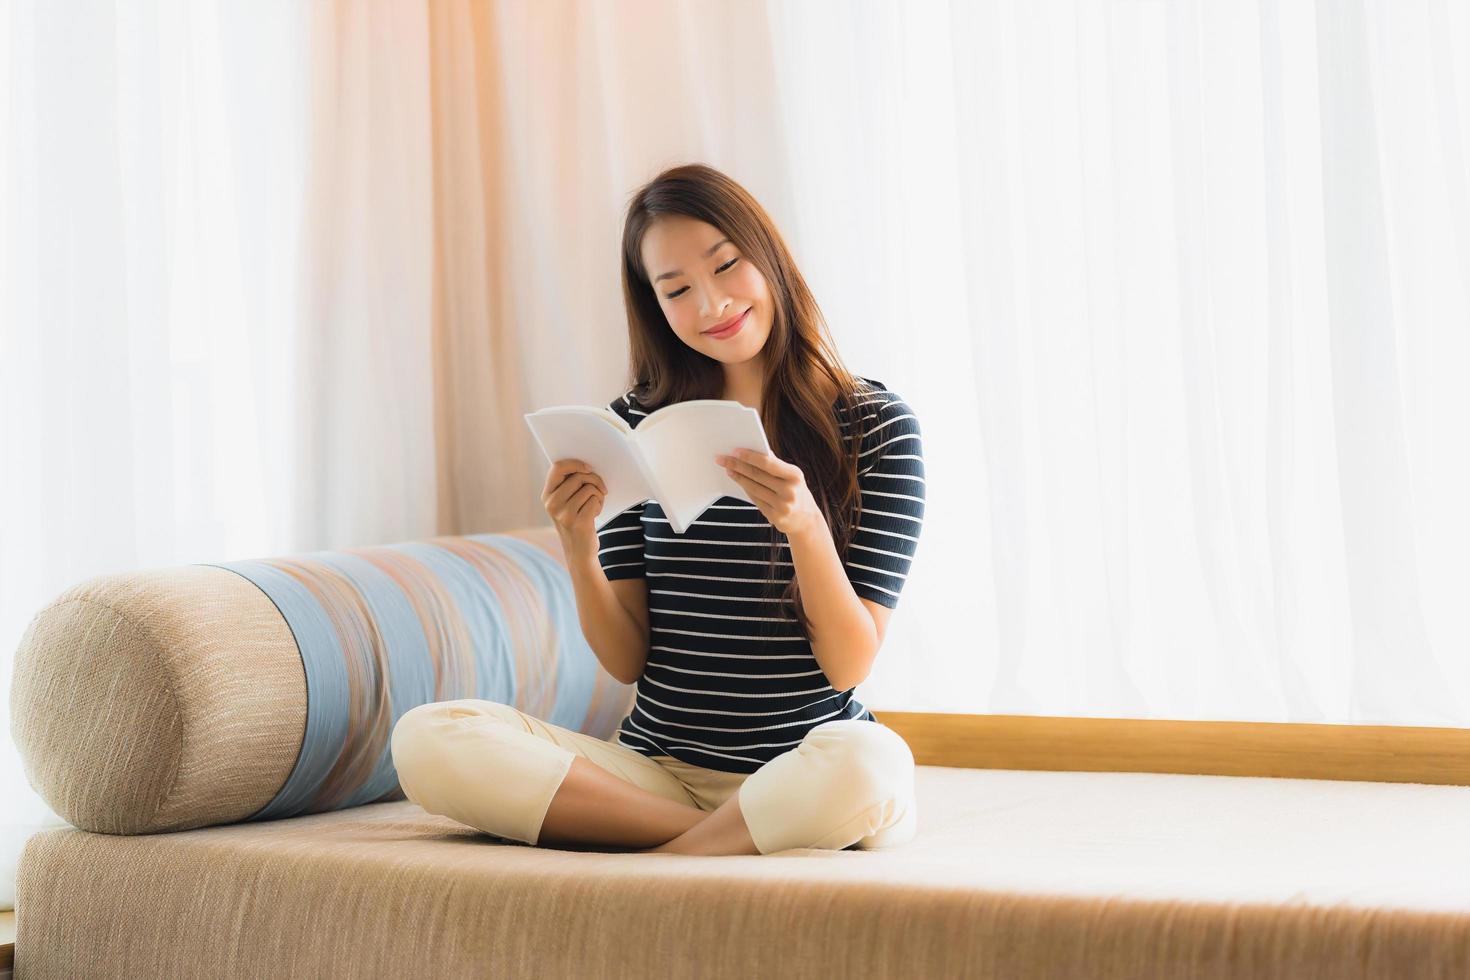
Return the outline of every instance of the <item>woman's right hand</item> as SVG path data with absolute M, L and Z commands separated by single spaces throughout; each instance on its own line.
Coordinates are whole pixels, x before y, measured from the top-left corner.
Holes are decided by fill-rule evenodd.
M 598 538 L 594 525 L 595 518 L 600 514 L 607 490 L 604 481 L 584 462 L 574 459 L 565 459 L 554 462 L 549 470 L 542 496 L 543 505 L 550 516 L 569 556 L 595 555 L 598 549 Z

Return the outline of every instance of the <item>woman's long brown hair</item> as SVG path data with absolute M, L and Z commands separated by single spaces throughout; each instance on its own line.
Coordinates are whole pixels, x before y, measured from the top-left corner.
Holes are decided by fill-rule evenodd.
M 663 215 L 684 215 L 718 228 L 763 275 L 774 302 L 773 323 L 764 347 L 765 367 L 760 414 L 773 454 L 798 466 L 832 533 L 837 554 L 845 561 L 862 506 L 858 466 L 864 432 L 853 404 L 867 385 L 844 367 L 817 303 L 771 218 L 753 196 L 724 173 L 699 163 L 668 168 L 632 195 L 624 222 L 622 280 L 630 337 L 630 387 L 641 407 L 650 412 L 669 403 L 723 397 L 724 377 L 720 362 L 688 347 L 669 327 L 642 262 L 641 247 L 646 230 Z M 782 613 L 793 615 L 806 639 L 812 639 L 795 574 L 781 596 Z M 781 549 L 778 533 L 772 529 L 768 578 L 774 582 Z M 844 435 L 835 408 L 850 422 Z

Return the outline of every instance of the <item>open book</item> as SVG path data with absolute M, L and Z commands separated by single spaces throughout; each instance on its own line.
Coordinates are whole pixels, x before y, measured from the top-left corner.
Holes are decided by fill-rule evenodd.
M 635 429 L 610 408 L 577 405 L 548 407 L 524 416 L 549 462 L 570 458 L 584 461 L 603 479 L 608 492 L 594 526 L 598 530 L 628 508 L 651 498 L 661 505 L 675 534 L 682 534 L 716 499 L 727 496 L 755 503 L 713 458 L 740 448 L 772 452 L 756 410 L 733 400 L 694 399 L 667 405 L 645 416 Z

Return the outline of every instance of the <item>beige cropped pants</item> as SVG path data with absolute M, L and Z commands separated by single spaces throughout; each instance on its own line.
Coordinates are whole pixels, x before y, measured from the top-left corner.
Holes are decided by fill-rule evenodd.
M 811 728 L 801 743 L 749 774 L 706 769 L 665 755 L 650 757 L 613 740 L 603 740 L 538 719 L 513 707 L 482 699 L 458 699 L 420 705 L 406 712 L 394 725 L 389 746 L 400 784 L 408 798 L 431 813 L 443 815 L 498 837 L 536 845 L 548 807 L 577 755 L 613 774 L 659 796 L 712 812 L 734 794 L 753 841 L 762 855 L 792 848 L 869 849 L 898 846 L 914 838 L 917 827 L 912 753 L 900 735 L 877 721 L 835 720 Z

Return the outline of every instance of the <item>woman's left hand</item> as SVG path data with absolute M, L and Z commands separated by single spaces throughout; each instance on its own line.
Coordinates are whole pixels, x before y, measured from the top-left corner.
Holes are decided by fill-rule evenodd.
M 731 455 L 717 455 L 714 460 L 724 467 L 728 475 L 743 488 L 765 517 L 777 530 L 789 536 L 826 521 L 807 485 L 801 468 L 767 453 L 746 449 L 735 449 Z

